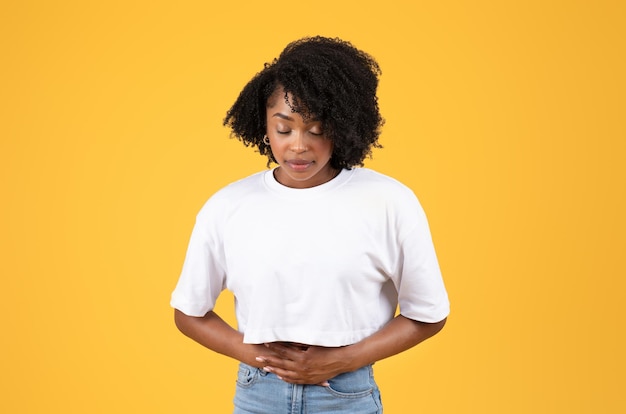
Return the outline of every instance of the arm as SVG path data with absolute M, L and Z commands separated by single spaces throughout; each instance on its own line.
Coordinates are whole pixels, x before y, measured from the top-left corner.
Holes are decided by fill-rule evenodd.
M 329 348 L 312 346 L 303 351 L 280 345 L 276 343 L 266 344 L 267 350 L 275 353 L 279 356 L 273 356 L 267 353 L 260 354 L 258 359 L 267 371 L 273 372 L 287 382 L 305 384 L 325 384 L 327 380 L 341 373 L 353 371 L 359 368 L 407 350 L 438 333 L 446 323 L 446 319 L 436 323 L 427 323 L 415 321 L 399 315 L 391 321 L 379 331 L 357 343 L 348 346 L 336 348 Z
M 263 365 L 254 358 L 263 353 L 268 353 L 268 350 L 262 345 L 256 344 L 243 344 L 243 334 L 234 329 L 216 314 L 212 311 L 208 312 L 204 317 L 197 317 L 189 316 L 176 309 L 175 312 L 175 323 L 179 330 L 185 335 L 204 346 L 216 352 L 240 361 L 252 366 L 261 367 Z M 276 355 L 273 351 L 272 355 Z

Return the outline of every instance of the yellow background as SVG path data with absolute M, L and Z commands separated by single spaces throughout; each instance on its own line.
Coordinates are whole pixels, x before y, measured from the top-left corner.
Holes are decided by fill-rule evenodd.
M 375 365 L 387 413 L 626 413 L 626 361 L 624 355 L 625 231 L 625 2 L 616 1 L 391 1 L 234 2 L 99 1 L 4 1 L 0 7 L 0 88 L 1 260 L 0 413 L 230 413 L 236 362 L 208 351 L 179 334 L 174 326 L 168 299 L 177 279 L 196 212 L 216 189 L 265 167 L 265 159 L 228 136 L 220 121 L 246 81 L 290 41 L 306 35 L 341 36 L 375 56 L 383 68 L 379 97 L 386 123 L 381 140 L 383 146 L 366 165 L 401 180 L 415 190 L 427 211 L 453 307 L 446 330 L 419 347 Z M 221 313 L 233 321 L 231 298 L 226 295 L 218 305 Z

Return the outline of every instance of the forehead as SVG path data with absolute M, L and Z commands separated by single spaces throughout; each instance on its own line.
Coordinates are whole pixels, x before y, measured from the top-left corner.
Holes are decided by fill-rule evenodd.
M 267 101 L 266 105 L 268 118 L 273 116 L 276 113 L 281 113 L 287 117 L 283 116 L 280 118 L 290 118 L 295 115 L 299 118 L 303 119 L 306 123 L 320 120 L 316 116 L 309 111 L 307 107 L 290 93 L 286 93 L 282 85 L 278 85 Z M 271 112 L 268 110 L 272 109 Z
M 286 95 L 284 90 L 282 86 L 278 86 L 269 97 L 266 104 L 268 108 L 274 107 L 280 104 L 286 104 L 286 100 L 294 100 L 291 94 Z
M 282 85 L 278 85 L 269 97 L 266 104 L 268 108 L 279 106 L 286 106 L 297 111 L 297 107 L 299 103 L 297 99 L 290 93 L 286 93 Z

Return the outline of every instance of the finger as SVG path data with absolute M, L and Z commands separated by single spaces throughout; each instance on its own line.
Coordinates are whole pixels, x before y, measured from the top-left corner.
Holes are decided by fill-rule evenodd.
M 279 379 L 285 382 L 293 384 L 307 384 L 316 385 L 324 387 L 328 387 L 329 385 L 328 381 L 321 381 L 321 382 L 317 379 L 307 377 L 303 377 L 292 371 L 283 370 L 273 367 L 266 366 L 262 369 L 268 372 L 274 374 Z
M 287 360 L 282 359 L 280 356 L 262 356 L 264 355 L 255 357 L 255 360 L 265 366 L 278 366 L 282 367 Z
M 293 372 L 286 370 L 273 366 L 266 365 L 263 368 L 264 371 L 274 374 L 280 379 L 284 381 L 289 382 L 295 383 L 296 382 L 295 378 L 292 377 L 293 373 Z
M 283 359 L 280 357 L 274 357 L 260 356 L 255 358 L 257 362 L 261 363 L 264 369 L 268 368 L 276 370 L 277 369 L 290 372 L 295 372 L 299 370 L 299 363 L 287 359 Z M 275 372 L 267 370 L 265 371 L 271 372 Z
M 269 365 L 277 364 L 282 366 L 284 363 L 291 360 L 288 355 L 277 351 L 276 349 L 268 349 L 266 353 L 263 353 L 255 357 L 256 361 L 264 364 Z
M 265 346 L 272 351 L 278 354 L 282 357 L 286 359 L 295 360 L 299 358 L 304 351 L 304 350 L 300 348 L 296 348 L 278 343 L 266 343 Z

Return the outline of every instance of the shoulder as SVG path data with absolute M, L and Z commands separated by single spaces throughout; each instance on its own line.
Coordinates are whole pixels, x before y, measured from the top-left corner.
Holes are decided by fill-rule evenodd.
M 376 171 L 366 168 L 354 168 L 351 182 L 355 187 L 359 187 L 365 189 L 371 193 L 376 194 L 381 197 L 385 196 L 395 200 L 396 198 L 403 199 L 417 199 L 412 189 L 396 179 Z
M 410 228 L 414 227 L 417 223 L 427 221 L 425 211 L 413 190 L 398 180 L 391 177 L 367 168 L 359 168 L 354 170 L 353 176 L 351 181 L 361 196 L 354 198 L 366 203 L 369 206 L 377 206 L 384 209 L 386 216 L 393 219 L 399 226 Z
M 264 190 L 264 176 L 267 171 L 261 171 L 227 185 L 216 192 L 207 200 L 201 209 L 198 214 L 198 218 L 209 217 L 215 217 L 220 214 L 227 212 L 236 204 L 240 204 L 243 199 Z

